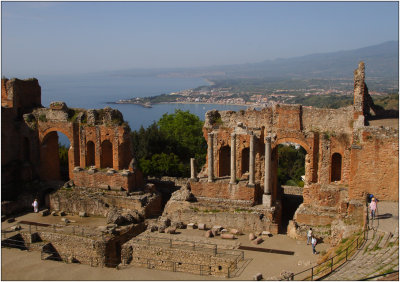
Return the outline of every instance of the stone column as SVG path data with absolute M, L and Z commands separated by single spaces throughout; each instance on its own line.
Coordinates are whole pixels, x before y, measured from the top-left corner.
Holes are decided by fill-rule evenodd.
M 197 180 L 195 160 L 195 158 L 191 158 L 190 160 L 191 172 L 191 180 Z
M 213 182 L 213 164 L 214 160 L 213 155 L 213 133 L 208 133 L 208 182 Z
M 254 147 L 255 137 L 253 132 L 251 132 L 250 137 L 250 146 L 249 165 L 249 181 L 248 185 L 250 186 L 254 186 L 256 184 L 254 183 L 255 173 L 254 169 L 255 163 L 255 156 Z
M 236 184 L 236 135 L 237 134 L 233 133 L 231 135 L 231 161 L 230 184 Z
M 271 137 L 266 137 L 265 140 L 265 167 L 264 184 L 263 206 L 270 207 L 271 205 L 271 189 L 270 185 L 271 181 Z

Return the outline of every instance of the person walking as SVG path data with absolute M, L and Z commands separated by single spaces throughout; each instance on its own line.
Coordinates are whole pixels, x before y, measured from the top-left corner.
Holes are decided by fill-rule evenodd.
M 313 231 L 312 233 L 312 228 L 310 228 L 307 232 L 307 244 L 308 246 L 310 242 L 312 237 Z
M 35 199 L 32 205 L 34 209 L 34 211 L 36 214 L 39 210 L 38 202 L 37 199 Z
M 371 203 L 369 204 L 369 208 L 371 212 L 370 212 L 372 220 L 373 219 L 375 219 L 375 216 L 377 207 L 377 203 L 375 198 L 374 197 L 371 199 Z
M 317 242 L 317 240 L 313 235 L 311 241 L 313 254 L 317 254 L 316 249 L 315 249 Z

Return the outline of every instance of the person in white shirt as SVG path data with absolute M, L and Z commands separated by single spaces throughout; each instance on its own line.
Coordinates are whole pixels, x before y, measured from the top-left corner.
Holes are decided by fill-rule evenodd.
M 307 244 L 308 246 L 310 242 L 312 237 L 313 231 L 312 233 L 312 228 L 310 228 L 307 232 Z
M 317 242 L 316 238 L 313 236 L 312 237 L 311 242 L 312 246 L 313 254 L 317 254 L 316 250 L 315 249 Z
M 37 199 L 35 199 L 32 205 L 34 209 L 34 212 L 37 213 L 38 211 L 38 203 Z

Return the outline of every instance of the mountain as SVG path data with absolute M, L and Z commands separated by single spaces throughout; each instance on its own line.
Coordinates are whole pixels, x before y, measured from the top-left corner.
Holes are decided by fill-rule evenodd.
M 243 78 L 282 79 L 353 79 L 353 71 L 357 68 L 359 61 L 364 61 L 366 66 L 366 75 L 367 79 L 377 79 L 382 82 L 393 84 L 397 86 L 399 62 L 398 51 L 398 41 L 389 41 L 381 44 L 350 50 L 327 53 L 314 54 L 303 56 L 284 59 L 267 60 L 259 63 L 190 68 L 148 69 L 145 70 L 135 69 L 112 72 L 112 75 L 128 76 L 153 75 L 172 77 L 202 77 L 210 79 Z

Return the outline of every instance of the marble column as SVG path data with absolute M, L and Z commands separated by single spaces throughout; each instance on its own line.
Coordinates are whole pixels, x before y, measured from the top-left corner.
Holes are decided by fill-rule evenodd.
M 263 206 L 270 207 L 271 205 L 271 155 L 271 138 L 266 136 L 265 141 L 265 167 L 264 184 Z
M 190 160 L 191 172 L 191 180 L 197 180 L 195 160 L 195 158 L 191 158 Z
M 237 134 L 233 133 L 231 135 L 231 163 L 230 180 L 230 184 L 236 184 L 236 135 Z
M 250 146 L 249 165 L 249 181 L 248 185 L 250 186 L 254 186 L 255 185 L 254 181 L 255 177 L 255 173 L 254 169 L 255 163 L 255 156 L 254 147 L 255 137 L 253 132 L 251 132 L 250 137 Z
M 213 149 L 213 133 L 208 133 L 208 182 L 213 182 L 213 168 L 214 164 Z

